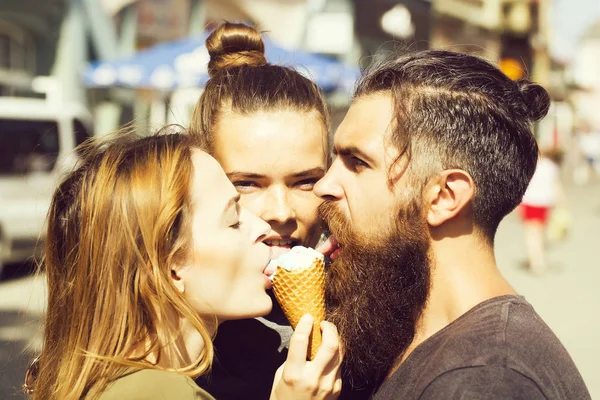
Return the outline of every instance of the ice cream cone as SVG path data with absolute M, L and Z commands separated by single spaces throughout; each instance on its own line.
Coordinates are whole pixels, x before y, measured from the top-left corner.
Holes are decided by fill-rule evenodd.
M 311 314 L 314 320 L 313 325 L 313 329 L 309 341 L 309 346 L 308 357 L 311 361 L 315 357 L 317 350 L 321 343 L 321 337 L 320 324 L 325 318 L 325 308 L 324 263 L 322 259 L 315 258 L 311 265 L 307 267 L 289 270 L 278 265 L 273 278 L 273 287 L 274 293 L 285 315 L 293 328 L 295 329 L 301 317 L 305 314 Z

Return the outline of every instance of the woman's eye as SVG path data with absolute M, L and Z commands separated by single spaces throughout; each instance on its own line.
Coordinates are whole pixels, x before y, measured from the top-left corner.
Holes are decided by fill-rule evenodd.
M 239 181 L 233 183 L 234 186 L 238 192 L 242 193 L 249 192 L 258 188 L 259 186 L 257 183 L 249 181 Z
M 312 190 L 319 179 L 317 178 L 312 178 L 303 180 L 297 182 L 295 186 L 300 189 L 303 190 L 307 190 L 311 191 Z
M 230 227 L 234 229 L 238 229 L 241 225 L 242 223 L 243 222 L 239 221 L 238 222 L 230 226 Z

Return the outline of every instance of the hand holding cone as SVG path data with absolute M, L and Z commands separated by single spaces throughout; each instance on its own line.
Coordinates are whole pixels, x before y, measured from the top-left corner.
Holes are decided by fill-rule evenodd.
M 273 278 L 273 287 L 274 293 L 286 317 L 294 329 L 304 314 L 311 314 L 313 318 L 313 328 L 309 342 L 308 358 L 312 361 L 322 340 L 321 336 L 320 325 L 325 318 L 325 311 L 324 260 L 321 254 L 312 249 L 305 249 L 310 252 L 311 263 L 306 266 L 306 251 L 295 248 L 290 253 L 285 253 L 286 260 L 273 260 L 277 265 Z M 280 265 L 294 263 L 290 258 L 302 251 L 303 257 L 298 257 L 298 264 L 291 268 Z

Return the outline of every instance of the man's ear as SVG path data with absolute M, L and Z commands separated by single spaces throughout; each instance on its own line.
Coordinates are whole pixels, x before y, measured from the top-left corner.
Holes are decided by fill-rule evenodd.
M 185 286 L 184 281 L 182 277 L 182 267 L 177 266 L 173 266 L 171 269 L 171 279 L 174 285 L 181 293 L 185 293 Z
M 427 221 L 430 226 L 439 226 L 457 216 L 472 199 L 474 194 L 474 183 L 469 173 L 459 169 L 454 169 L 444 171 L 430 182 L 425 191 L 425 199 L 429 206 L 427 217 Z

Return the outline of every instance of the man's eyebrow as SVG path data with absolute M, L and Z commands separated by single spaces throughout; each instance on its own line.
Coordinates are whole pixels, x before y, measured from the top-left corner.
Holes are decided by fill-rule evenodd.
M 312 176 L 323 175 L 325 174 L 325 169 L 320 167 L 316 167 L 311 169 L 292 174 L 293 179 L 294 178 L 300 178 Z
M 265 177 L 264 175 L 253 173 L 245 172 L 235 171 L 226 174 L 229 179 L 238 179 L 242 178 L 249 179 L 264 179 Z
M 346 147 L 334 148 L 333 152 L 335 155 L 348 156 L 355 156 L 370 164 L 374 164 L 375 162 L 371 157 L 355 146 L 348 146 Z

